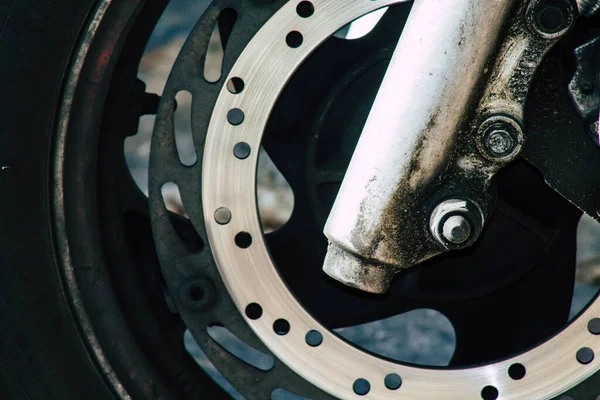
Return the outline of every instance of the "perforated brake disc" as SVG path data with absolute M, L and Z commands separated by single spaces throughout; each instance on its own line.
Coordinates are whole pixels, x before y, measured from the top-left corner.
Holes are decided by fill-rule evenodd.
M 595 302 L 562 332 L 539 346 L 509 359 L 467 369 L 436 369 L 415 367 L 389 361 L 357 349 L 327 329 L 304 308 L 290 292 L 273 262 L 263 236 L 255 195 L 257 161 L 263 133 L 278 99 L 292 75 L 325 40 L 346 24 L 371 11 L 401 2 L 388 0 L 372 1 L 323 0 L 311 2 L 310 13 L 301 12 L 298 1 L 268 4 L 246 1 L 217 3 L 209 10 L 184 47 L 165 90 L 157 120 L 151 158 L 150 200 L 156 244 L 164 275 L 186 325 L 212 362 L 247 398 L 266 399 L 274 389 L 281 387 L 310 398 L 435 399 L 548 399 L 562 394 L 582 382 L 593 388 L 593 374 L 600 369 L 600 362 L 592 355 L 600 350 L 595 318 L 600 317 L 600 303 Z M 238 16 L 236 26 L 246 26 L 246 32 L 234 29 L 225 52 L 224 71 L 230 71 L 216 84 L 207 84 L 202 77 L 203 55 L 208 39 L 206 32 L 225 8 L 235 8 Z M 206 327 L 221 323 L 248 344 L 278 357 L 275 367 L 269 372 L 258 371 L 225 351 L 208 336 Z M 193 98 L 192 126 L 198 162 L 190 167 L 183 166 L 178 160 L 173 129 L 174 96 L 181 90 L 191 91 Z M 160 194 L 161 187 L 169 181 L 178 185 L 186 212 L 206 246 L 193 251 L 180 240 L 171 224 Z M 508 371 L 516 366 L 524 367 L 526 374 L 521 380 L 512 378 Z M 208 92 L 215 97 L 214 107 L 194 100 Z M 187 294 L 199 287 L 204 294 L 199 300 Z M 582 398 L 590 398 L 592 392 L 586 389 Z

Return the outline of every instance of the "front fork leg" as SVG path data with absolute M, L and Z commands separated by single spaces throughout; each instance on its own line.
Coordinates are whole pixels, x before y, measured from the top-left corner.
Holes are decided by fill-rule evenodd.
M 385 293 L 395 273 L 444 252 L 469 246 L 476 241 L 493 206 L 489 183 L 497 171 L 519 155 L 525 138 L 523 130 L 525 100 L 534 74 L 544 56 L 574 25 L 577 15 L 577 6 L 574 0 L 418 0 L 414 5 L 376 98 L 324 230 L 330 243 L 323 268 L 328 275 L 349 286 L 373 293 Z

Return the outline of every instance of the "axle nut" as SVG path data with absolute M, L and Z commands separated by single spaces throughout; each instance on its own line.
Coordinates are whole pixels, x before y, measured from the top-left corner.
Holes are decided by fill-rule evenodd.
M 501 129 L 495 129 L 488 133 L 485 139 L 485 145 L 488 150 L 493 156 L 498 157 L 503 157 L 511 153 L 514 149 L 516 145 L 515 141 L 511 135 L 507 130 Z
M 442 202 L 437 205 L 431 215 L 430 220 L 430 230 L 434 238 L 447 249 L 457 249 L 464 248 L 472 244 L 478 237 L 483 227 L 484 221 L 484 215 L 479 206 L 470 200 L 454 199 L 450 199 Z

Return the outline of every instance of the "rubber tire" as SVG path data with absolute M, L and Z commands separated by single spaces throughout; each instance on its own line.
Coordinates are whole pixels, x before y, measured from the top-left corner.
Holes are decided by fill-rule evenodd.
M 2 96 L 0 126 L 0 163 L 3 168 L 0 174 L 0 318 L 0 399 L 113 399 L 113 393 L 99 374 L 82 341 L 61 285 L 49 228 L 50 214 L 48 198 L 50 192 L 48 168 L 52 133 L 69 60 L 94 2 L 90 0 L 0 0 L 0 92 Z
M 52 186 L 50 166 L 53 140 L 63 93 L 63 87 L 74 52 L 96 5 L 96 0 L 0 0 L 0 91 L 2 95 L 0 121 L 0 254 L 0 399 L 112 399 L 121 398 L 102 373 L 78 324 L 63 286 L 52 235 L 50 197 Z M 133 365 L 124 362 L 113 365 L 113 371 L 120 372 L 125 390 L 135 399 L 170 399 L 177 397 L 171 384 L 152 374 L 145 375 Z M 220 398 L 199 379 L 200 391 L 190 395 L 195 398 Z M 109 347 L 107 356 L 110 361 L 120 361 L 114 345 Z M 94 310 L 98 316 L 108 310 Z M 131 352 L 141 353 L 141 349 L 135 348 Z M 127 0 L 112 3 L 127 4 Z

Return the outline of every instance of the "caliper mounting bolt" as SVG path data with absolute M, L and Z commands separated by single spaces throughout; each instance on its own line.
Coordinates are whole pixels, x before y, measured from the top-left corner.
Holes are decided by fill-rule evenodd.
M 432 213 L 430 219 L 430 230 L 434 238 L 447 249 L 457 249 L 464 248 L 472 244 L 480 234 L 483 227 L 484 220 L 484 216 L 479 206 L 470 200 L 458 199 L 448 199 L 438 204 Z
M 523 138 L 523 134 L 519 124 L 514 120 L 506 116 L 496 116 L 490 118 L 483 123 L 480 129 L 480 149 L 487 158 L 498 161 L 509 161 L 516 157 L 522 148 Z
M 486 146 L 492 156 L 502 157 L 511 153 L 514 149 L 516 144 L 514 139 L 508 131 L 503 129 L 495 129 L 488 134 L 486 138 Z

